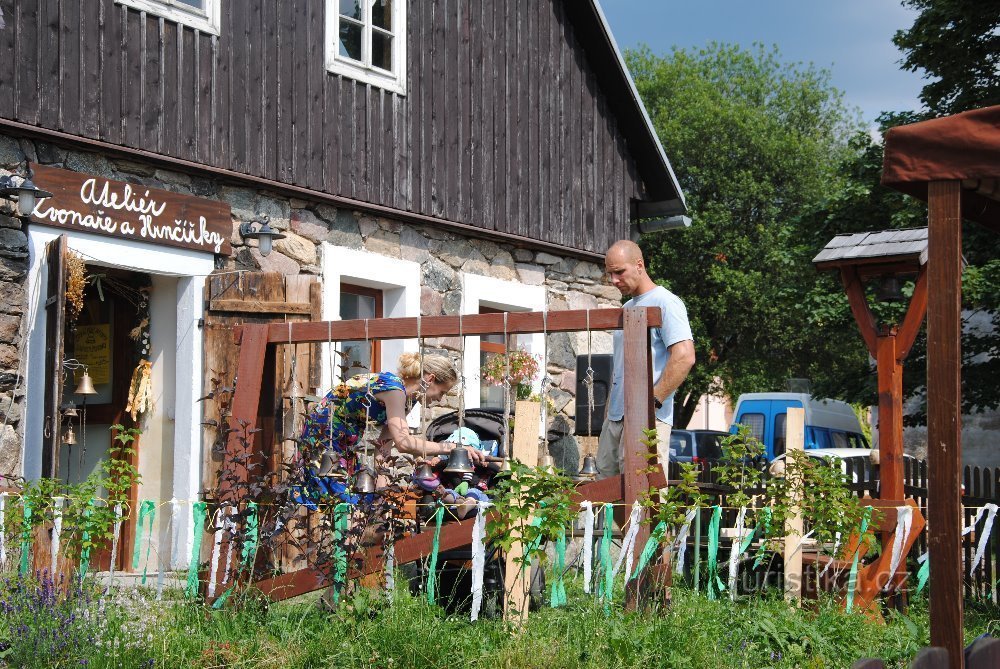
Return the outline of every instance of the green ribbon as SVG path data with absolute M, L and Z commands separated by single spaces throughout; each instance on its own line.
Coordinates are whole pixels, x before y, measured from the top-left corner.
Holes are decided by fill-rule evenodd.
M 242 567 L 245 569 L 251 566 L 258 547 L 259 537 L 258 505 L 254 502 L 249 502 L 245 530 L 245 535 L 241 551 Z
M 720 537 L 721 506 L 717 505 L 713 507 L 713 512 L 708 531 L 708 562 L 707 566 L 708 578 L 707 592 L 709 600 L 713 600 L 725 590 L 725 586 L 718 574 L 718 565 L 717 561 Z
M 611 549 L 613 526 L 614 521 L 613 512 L 613 506 L 607 503 L 604 508 L 605 512 L 604 524 L 604 528 L 600 550 L 600 560 L 605 572 L 604 577 L 604 584 L 603 588 L 598 588 L 601 598 L 605 600 L 607 609 L 607 605 L 611 602 L 613 591 L 613 566 L 611 556 Z
M 90 554 L 91 550 L 90 543 L 90 533 L 87 528 L 89 520 L 92 514 L 93 498 L 88 503 L 83 513 L 84 522 L 83 523 L 83 530 L 81 534 L 81 542 L 83 547 L 81 551 L 80 574 L 80 581 L 82 582 L 89 570 Z
M 26 575 L 29 570 L 29 564 L 31 537 L 31 524 L 32 510 L 29 502 L 25 501 L 23 504 L 23 528 L 21 534 L 21 550 L 19 572 L 22 576 Z
M 771 507 L 764 507 L 762 510 L 762 516 L 760 521 L 754 531 L 755 535 L 759 529 L 762 537 L 766 539 L 770 532 L 770 527 L 772 516 L 772 511 Z M 755 569 L 760 566 L 766 554 L 766 541 L 763 541 L 758 552 L 754 564 Z
M 439 542 L 444 513 L 444 508 L 439 502 L 434 514 L 435 528 L 428 568 L 427 589 L 427 597 L 429 603 L 434 604 L 436 599 L 435 594 L 437 565 L 439 549 Z
M 334 605 L 339 603 L 341 591 L 346 583 L 347 569 L 347 551 L 343 544 L 348 530 L 349 515 L 351 506 L 346 502 L 337 503 L 334 509 L 334 579 L 332 591 Z
M 147 533 L 148 534 L 145 559 L 143 563 L 143 572 L 141 582 L 142 586 L 146 584 L 148 563 L 152 543 L 153 527 L 156 511 L 155 501 L 151 500 L 141 501 L 137 523 L 136 536 L 134 543 L 132 566 L 133 570 L 138 570 L 140 561 L 141 547 L 143 539 L 143 526 L 145 521 L 148 526 Z
M 930 574 L 929 569 L 929 555 L 919 569 L 917 574 L 918 582 L 915 592 L 918 595 L 926 585 Z
M 853 557 L 847 585 L 847 591 L 846 610 L 850 612 L 853 606 L 856 586 L 861 545 L 864 541 L 873 508 L 867 505 L 864 510 L 859 531 L 859 539 L 858 546 L 854 553 Z
M 660 521 L 653 530 L 642 551 L 635 569 L 629 580 L 637 579 L 639 575 L 646 567 L 653 557 L 666 532 L 666 525 L 665 521 Z
M 566 535 L 565 530 L 557 537 L 555 546 L 556 556 L 556 570 L 555 579 L 552 585 L 551 590 L 550 602 L 552 608 L 556 608 L 567 605 L 567 599 L 564 580 L 566 557 Z
M 206 502 L 199 501 L 192 505 L 193 532 L 192 551 L 190 558 L 185 595 L 190 598 L 197 597 L 199 588 L 198 571 L 200 564 L 200 555 L 207 510 Z

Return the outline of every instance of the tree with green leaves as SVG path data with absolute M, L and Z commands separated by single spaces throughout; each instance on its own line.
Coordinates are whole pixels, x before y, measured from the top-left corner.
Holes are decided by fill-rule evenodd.
M 776 49 L 714 44 L 695 52 L 678 49 L 660 57 L 646 47 L 626 54 L 627 61 L 686 196 L 693 223 L 688 230 L 649 236 L 641 242 L 652 276 L 686 301 L 699 361 L 676 397 L 675 424 L 685 426 L 703 393 L 720 391 L 734 397 L 742 392 L 782 389 L 789 376 L 866 375 L 867 356 L 840 291 L 832 288 L 830 278 L 818 275 L 808 262 L 834 231 L 816 227 L 815 214 L 849 183 L 840 170 L 857 155 L 848 142 L 861 128 L 860 123 L 845 107 L 827 72 L 811 66 L 783 64 Z M 818 321 L 814 315 L 827 301 L 836 317 Z
M 920 98 L 932 116 L 941 116 L 976 108 L 1000 104 L 1000 0 L 902 0 L 902 4 L 918 11 L 919 15 L 912 26 L 895 34 L 892 42 L 906 54 L 902 66 L 909 71 L 924 71 L 932 80 L 923 87 Z

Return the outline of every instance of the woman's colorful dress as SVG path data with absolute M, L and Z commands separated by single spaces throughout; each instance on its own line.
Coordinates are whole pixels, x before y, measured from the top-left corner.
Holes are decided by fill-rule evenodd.
M 331 451 L 330 455 L 337 459 L 333 468 L 336 473 L 350 475 L 356 470 L 358 442 L 363 438 L 367 425 L 384 426 L 387 420 L 385 405 L 375 395 L 392 390 L 406 391 L 402 379 L 396 374 L 389 372 L 358 375 L 334 386 L 306 418 L 300 442 L 310 480 L 310 486 L 321 495 L 330 494 L 343 497 L 346 489 L 346 484 L 324 477 L 317 477 L 315 470 L 324 452 Z

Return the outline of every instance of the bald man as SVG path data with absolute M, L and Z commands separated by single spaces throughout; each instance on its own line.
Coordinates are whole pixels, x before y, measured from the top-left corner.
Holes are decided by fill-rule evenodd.
M 663 324 L 652 331 L 651 353 L 652 357 L 653 386 L 652 390 L 655 409 L 658 460 L 665 469 L 669 459 L 670 432 L 673 422 L 673 402 L 675 392 L 687 376 L 695 361 L 695 349 L 685 306 L 677 296 L 653 282 L 646 271 L 641 249 L 633 241 L 621 240 L 611 246 L 606 255 L 605 268 L 612 284 L 621 291 L 622 295 L 632 297 L 624 306 L 660 307 Z M 622 332 L 617 330 L 614 334 L 613 354 L 613 381 L 609 399 L 607 415 L 600 435 L 597 459 L 598 478 L 606 478 L 621 473 L 623 465 L 623 451 L 621 443 L 624 413 Z

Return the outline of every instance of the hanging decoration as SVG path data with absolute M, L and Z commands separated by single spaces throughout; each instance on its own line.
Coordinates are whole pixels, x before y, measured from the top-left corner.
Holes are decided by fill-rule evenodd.
M 591 594 L 593 551 L 593 536 L 595 520 L 595 516 L 592 502 L 588 500 L 580 503 L 583 508 L 582 514 L 583 518 L 582 522 L 584 531 L 582 550 L 583 572 L 584 584 L 583 586 L 585 594 Z
M 196 598 L 199 589 L 198 572 L 200 564 L 200 551 L 205 529 L 205 522 L 207 515 L 207 503 L 199 501 L 192 504 L 192 520 L 193 524 L 192 535 L 189 545 L 190 557 L 185 594 L 188 598 Z
M 557 608 L 567 604 L 564 576 L 566 569 L 566 544 L 567 542 L 565 528 L 556 540 L 555 550 L 556 554 L 555 577 L 551 587 L 550 602 L 552 608 Z
M 847 612 L 851 611 L 853 607 L 858 571 L 858 567 L 860 555 L 860 550 L 856 549 L 853 556 L 847 584 L 846 603 L 846 608 Z M 866 506 L 863 513 L 858 535 L 860 537 L 859 548 L 865 537 L 870 520 L 873 508 L 870 506 Z
M 683 574 L 686 550 L 686 542 L 689 535 L 692 523 L 696 515 L 700 510 L 697 506 L 688 511 L 685 516 L 683 525 L 674 543 L 675 548 L 677 552 L 677 564 L 676 569 L 679 574 Z
M 882 588 L 885 591 L 889 590 L 892 585 L 893 578 L 903 556 L 903 548 L 907 543 L 911 528 L 913 512 L 913 508 L 907 505 L 897 507 L 897 520 L 891 554 L 889 572 L 890 577 Z
M 604 523 L 602 540 L 600 550 L 600 561 L 604 571 L 603 588 L 598 588 L 598 594 L 605 602 L 606 611 L 612 599 L 613 589 L 613 566 L 611 558 L 611 548 L 614 518 L 613 515 L 613 505 L 609 504 L 605 504 L 604 509 Z
M 439 549 L 440 536 L 445 507 L 438 501 L 433 519 L 435 524 L 435 528 L 431 552 L 428 566 L 427 589 L 427 597 L 429 603 L 434 604 L 436 599 L 435 594 L 437 565 Z
M 333 537 L 334 545 L 334 576 L 332 588 L 332 600 L 335 605 L 339 603 L 340 595 L 346 582 L 347 570 L 347 552 L 344 544 L 347 534 L 351 505 L 344 502 L 335 504 L 333 521 L 334 527 Z
M 58 557 L 60 546 L 63 518 L 63 509 L 65 498 L 61 496 L 53 497 L 53 525 L 51 545 L 51 562 L 50 573 L 54 579 L 58 571 Z
M 90 542 L 89 521 L 92 514 L 92 510 L 95 500 L 91 498 L 88 502 L 83 514 L 83 524 L 84 528 L 81 534 L 82 544 L 84 547 L 81 552 L 80 563 L 80 582 L 84 580 L 89 570 L 90 555 L 91 549 L 89 544 Z
M 82 257 L 72 251 L 68 251 L 65 256 L 66 272 L 65 302 L 66 306 L 66 319 L 68 325 L 73 325 L 82 312 L 84 304 L 84 294 L 87 282 L 86 265 Z
M 713 507 L 713 513 L 710 522 L 708 532 L 708 552 L 707 561 L 708 583 L 707 587 L 708 599 L 713 600 L 724 591 L 725 587 L 718 574 L 718 564 L 717 564 L 720 533 L 721 513 L 721 506 L 717 505 Z
M 660 521 L 651 533 L 641 553 L 634 572 L 630 576 L 626 574 L 627 580 L 634 580 L 638 578 L 641 573 L 646 567 L 651 560 L 656 550 L 662 541 L 665 534 L 667 525 L 664 521 Z
M 914 594 L 919 594 L 925 587 L 929 577 L 929 553 L 926 552 L 917 559 L 918 564 L 922 564 L 917 573 L 918 583 Z
M 620 569 L 624 562 L 624 574 L 627 576 L 630 572 L 634 554 L 635 541 L 640 527 L 642 511 L 642 505 L 637 499 L 633 504 L 628 521 L 628 529 L 622 541 L 621 551 L 618 559 L 614 566 L 611 577 L 613 581 Z
M 991 503 L 987 503 L 980 511 L 986 510 L 988 514 L 982 530 L 979 535 L 979 539 L 970 570 L 970 574 L 975 571 L 983 557 L 988 544 L 995 518 L 998 511 L 998 505 Z
M 471 621 L 475 622 L 478 618 L 482 602 L 485 564 L 485 542 L 486 510 L 489 502 L 485 500 L 477 500 L 478 511 L 473 523 L 472 534 L 472 579 L 471 592 L 472 596 L 471 609 Z
M 739 559 L 743 552 L 744 531 L 745 519 L 747 507 L 742 505 L 738 512 L 735 527 L 735 535 L 733 539 L 729 557 L 728 586 L 731 600 L 735 601 Z M 752 532 L 748 538 L 748 542 L 752 538 Z
M 224 530 L 223 526 L 224 520 L 222 515 L 223 511 L 220 507 L 216 512 L 213 518 L 213 525 L 216 529 L 214 533 L 213 547 L 210 562 L 210 567 L 207 594 L 207 599 L 214 599 L 217 585 L 216 576 L 221 555 L 221 548 Z
M 151 362 L 147 360 L 140 360 L 132 374 L 125 409 L 129 414 L 133 421 L 137 421 L 138 417 L 152 408 Z
M 138 570 L 140 564 L 141 552 L 143 541 L 144 525 L 147 536 L 145 541 L 146 547 L 141 583 L 145 585 L 147 577 L 148 560 L 152 545 L 153 526 L 155 518 L 156 507 L 154 500 L 143 500 L 140 505 L 136 528 L 136 537 L 134 543 L 132 561 L 132 570 Z
M 110 576 L 113 580 L 117 560 L 122 521 L 122 505 L 118 502 L 114 508 L 114 519 L 110 564 L 109 568 Z

